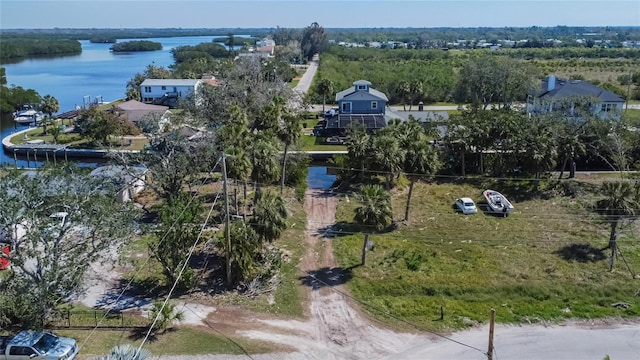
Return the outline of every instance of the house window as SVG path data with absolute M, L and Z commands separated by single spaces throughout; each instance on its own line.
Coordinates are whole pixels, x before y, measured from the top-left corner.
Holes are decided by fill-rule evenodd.
M 601 111 L 604 112 L 616 111 L 617 109 L 617 104 L 601 104 Z
M 166 90 L 166 86 L 162 86 L 161 88 L 162 90 Z
M 375 110 L 376 109 L 379 107 L 376 105 L 378 105 L 377 101 L 372 101 L 371 104 L 371 109 Z
M 365 85 L 357 85 L 357 90 L 366 90 L 367 88 L 367 86 Z
M 150 93 L 151 91 L 151 87 L 149 86 L 145 86 L 144 90 L 145 92 Z
M 341 106 L 341 110 L 340 111 L 344 113 L 351 113 L 351 107 L 352 103 L 350 102 L 343 102 Z

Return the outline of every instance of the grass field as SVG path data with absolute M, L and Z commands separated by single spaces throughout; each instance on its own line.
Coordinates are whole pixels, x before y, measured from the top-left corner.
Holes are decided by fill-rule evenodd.
M 48 133 L 44 135 L 42 127 L 37 127 L 27 131 L 26 134 L 15 135 L 9 140 L 13 144 L 23 144 L 28 141 L 37 140 L 42 140 L 48 144 L 54 144 L 54 137 Z M 69 133 L 65 134 L 60 134 L 58 138 L 58 144 L 65 144 L 70 148 L 95 148 L 96 146 L 90 143 L 90 140 L 76 133 Z M 145 146 L 149 144 L 149 140 L 145 138 L 140 138 L 136 137 L 131 139 L 110 139 L 110 146 L 117 149 L 124 150 L 142 150 Z
M 496 320 L 505 323 L 552 321 L 568 318 L 633 317 L 640 315 L 640 306 L 635 295 L 640 287 L 640 280 L 634 279 L 621 259 L 617 259 L 614 271 L 609 273 L 608 252 L 600 250 L 608 244 L 609 226 L 583 207 L 589 196 L 579 198 L 559 197 L 540 198 L 528 196 L 530 189 L 529 183 L 495 183 L 480 180 L 476 182 L 449 181 L 436 184 L 416 184 L 409 223 L 387 233 L 370 235 L 375 248 L 368 253 L 366 266 L 359 267 L 363 234 L 353 224 L 353 212 L 358 202 L 341 200 L 337 214 L 338 226 L 349 233 L 334 240 L 335 254 L 342 268 L 354 267 L 347 285 L 354 296 L 373 307 L 363 306 L 376 319 L 402 327 L 408 326 L 383 314 L 388 313 L 415 324 L 421 328 L 436 329 L 462 328 L 487 320 L 491 308 L 497 309 Z M 479 202 L 484 188 L 492 188 L 504 192 L 514 203 L 516 211 L 506 219 L 480 213 L 466 216 L 455 212 L 452 205 L 456 197 L 468 196 Z M 619 245 L 630 265 L 640 271 L 640 248 L 637 225 L 633 232 L 628 231 L 619 238 Z M 394 218 L 402 220 L 404 214 L 406 191 L 395 191 L 393 198 Z M 631 305 L 623 311 L 611 305 L 620 301 Z M 444 319 L 440 320 L 440 307 L 444 311 Z
M 324 138 L 311 136 L 302 136 L 301 138 L 303 145 L 303 150 L 308 151 L 342 151 L 347 150 L 346 145 L 328 145 L 324 143 Z
M 162 355 L 187 355 L 210 354 L 253 354 L 274 351 L 273 345 L 255 341 L 250 341 L 240 337 L 227 337 L 206 328 L 184 327 L 177 327 L 169 330 L 165 333 L 152 338 L 145 343 L 144 348 L 148 350 L 156 357 Z M 145 333 L 133 331 L 95 330 L 92 334 L 91 330 L 56 330 L 55 333 L 62 336 L 75 338 L 81 347 L 79 353 L 78 360 L 91 359 L 98 355 L 106 355 L 112 347 L 127 343 L 138 347 Z

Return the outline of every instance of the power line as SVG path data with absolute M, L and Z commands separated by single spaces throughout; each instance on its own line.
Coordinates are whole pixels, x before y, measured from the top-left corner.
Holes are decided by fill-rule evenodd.
M 299 268 L 298 269 L 299 271 L 312 278 L 316 281 L 320 282 L 332 291 L 337 293 L 352 300 L 391 318 L 411 326 L 421 331 L 423 331 L 442 338 L 444 339 L 477 351 L 487 356 L 487 353 L 480 349 L 471 345 L 466 344 L 462 342 L 430 330 L 397 316 L 392 314 L 391 313 L 366 302 L 358 299 L 346 293 L 339 290 L 315 276 L 315 275 Z
M 216 196 L 214 201 L 201 228 L 199 233 L 190 249 L 188 254 L 167 296 L 161 307 L 157 312 L 157 314 L 149 328 L 146 334 L 138 348 L 135 354 L 136 356 L 139 354 L 161 315 L 162 311 L 167 304 L 181 277 L 196 247 L 212 213 L 219 196 Z
M 124 295 L 124 293 L 128 290 L 135 279 L 149 261 L 151 257 L 147 257 L 142 264 L 138 269 L 134 275 L 120 293 L 116 299 L 113 303 L 117 304 Z M 87 336 L 83 342 L 78 346 L 79 351 L 86 343 L 100 325 L 106 318 L 110 312 L 113 307 L 108 307 L 105 312 L 102 318 L 96 324 L 96 325 Z M 197 195 L 198 194 L 194 193 L 185 206 L 178 217 L 177 216 L 169 229 L 173 229 L 182 215 L 188 208 Z M 166 232 L 158 242 L 156 245 L 156 252 L 159 247 L 162 241 L 166 239 L 168 232 Z M 208 178 L 205 178 L 202 182 L 201 186 L 205 184 Z M 213 170 L 218 165 L 219 159 L 212 168 Z M 211 170 L 206 174 L 211 174 L 212 172 Z

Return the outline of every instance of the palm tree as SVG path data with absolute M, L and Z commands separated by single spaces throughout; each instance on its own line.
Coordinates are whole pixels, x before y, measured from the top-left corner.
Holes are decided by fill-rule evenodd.
M 617 236 L 618 225 L 625 220 L 635 220 L 640 212 L 640 183 L 635 184 L 628 182 L 606 182 L 601 185 L 601 190 L 605 198 L 597 202 L 598 211 L 602 213 L 611 226 L 609 244 L 605 249 L 612 249 L 611 267 L 613 263 L 613 255 L 615 251 Z
M 234 274 L 229 284 L 233 284 L 243 280 L 249 278 L 256 269 L 259 268 L 258 255 L 261 251 L 262 244 L 255 231 L 243 221 L 238 221 L 231 224 L 230 233 L 230 239 L 231 251 L 229 264 L 232 269 L 231 273 Z M 224 252 L 228 251 L 226 245 L 223 250 Z M 228 254 L 224 254 L 225 258 Z
M 116 346 L 112 348 L 109 355 L 101 356 L 94 359 L 95 360 L 142 360 L 151 359 L 152 355 L 147 349 L 141 349 L 138 353 L 138 349 L 130 344 L 122 344 Z
M 54 143 L 57 144 L 58 142 L 59 137 L 62 132 L 62 127 L 60 126 L 55 126 L 49 129 L 49 134 L 51 134 L 54 140 Z
M 393 213 L 392 214 L 391 199 L 389 193 L 383 189 L 381 185 L 374 185 L 368 184 L 361 186 L 359 193 L 355 195 L 361 204 L 355 210 L 354 220 L 360 225 L 373 227 L 377 232 L 382 230 L 391 224 Z
M 154 301 L 149 315 L 150 319 L 157 319 L 155 324 L 154 329 L 160 329 L 164 331 L 173 324 L 174 321 L 179 321 L 184 320 L 184 312 L 176 310 L 176 304 L 169 302 L 163 305 L 163 301 Z
M 364 127 L 359 124 L 352 124 L 347 130 L 345 143 L 348 151 L 348 159 L 351 167 L 360 169 L 358 176 L 361 180 L 366 177 L 365 170 L 370 153 L 371 145 L 371 138 Z
M 262 240 L 270 242 L 278 238 L 287 224 L 286 220 L 288 215 L 284 199 L 279 195 L 271 191 L 267 191 L 256 194 L 256 198 L 251 225 Z
M 535 192 L 539 187 L 540 177 L 542 172 L 550 170 L 556 165 L 557 153 L 558 148 L 555 140 L 553 127 L 549 122 L 535 121 L 531 125 L 522 139 L 525 150 L 524 157 L 524 161 L 528 162 L 535 175 Z
M 325 78 L 318 80 L 316 92 L 323 97 L 323 106 L 322 110 L 324 114 L 325 109 L 326 101 L 327 96 L 331 95 L 333 92 L 333 84 L 330 79 Z
M 410 99 L 409 111 L 411 111 L 414 102 L 418 99 L 423 95 L 424 87 L 422 82 L 418 80 L 414 80 L 409 83 L 409 91 L 408 95 Z
M 386 189 L 390 191 L 392 179 L 396 176 L 399 175 L 406 152 L 400 145 L 398 139 L 391 135 L 382 133 L 378 135 L 374 136 L 372 145 L 373 157 L 375 162 L 378 166 L 378 168 L 384 172 L 386 183 Z
M 47 95 L 42 98 L 41 106 L 41 110 L 47 115 L 47 119 L 43 123 L 43 133 L 46 134 L 46 129 L 47 123 L 51 121 L 53 113 L 58 112 L 60 107 L 58 100 L 54 97 L 50 95 Z
M 232 145 L 226 148 L 226 154 L 228 155 L 226 159 L 227 172 L 229 177 L 235 179 L 237 190 L 237 185 L 240 180 L 243 183 L 244 193 L 244 201 L 246 204 L 247 194 L 247 181 L 251 173 L 251 159 L 245 149 L 239 146 Z M 236 210 L 238 210 L 238 202 L 236 197 Z
M 403 167 L 407 175 L 410 180 L 410 184 L 407 198 L 404 222 L 409 221 L 409 217 L 410 203 L 414 185 L 417 180 L 426 175 L 433 175 L 438 171 L 441 165 L 437 149 L 427 141 L 426 137 L 420 140 L 409 144 Z
M 279 157 L 279 150 L 275 144 L 277 140 L 270 133 L 258 133 L 251 137 L 250 150 L 250 157 L 252 166 L 251 179 L 254 183 L 256 193 L 258 193 L 262 184 L 269 184 L 275 181 L 278 177 L 278 171 L 280 170 Z
M 301 122 L 299 116 L 292 114 L 285 114 L 282 119 L 278 133 L 278 137 L 284 143 L 284 152 L 282 162 L 280 194 L 283 194 L 286 174 L 286 164 L 289 147 L 299 139 L 301 131 Z
M 403 110 L 407 111 L 406 110 L 406 101 L 407 95 L 408 97 L 411 92 L 411 84 L 407 81 L 402 81 L 396 86 L 395 90 L 396 94 L 400 99 L 403 104 Z

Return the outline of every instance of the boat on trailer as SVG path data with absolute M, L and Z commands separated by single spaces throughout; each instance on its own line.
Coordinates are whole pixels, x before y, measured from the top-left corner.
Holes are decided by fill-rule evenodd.
M 483 195 L 487 203 L 488 207 L 488 212 L 499 214 L 502 214 L 505 218 L 508 214 L 513 213 L 514 207 L 503 194 L 494 190 L 488 189 L 483 192 Z

